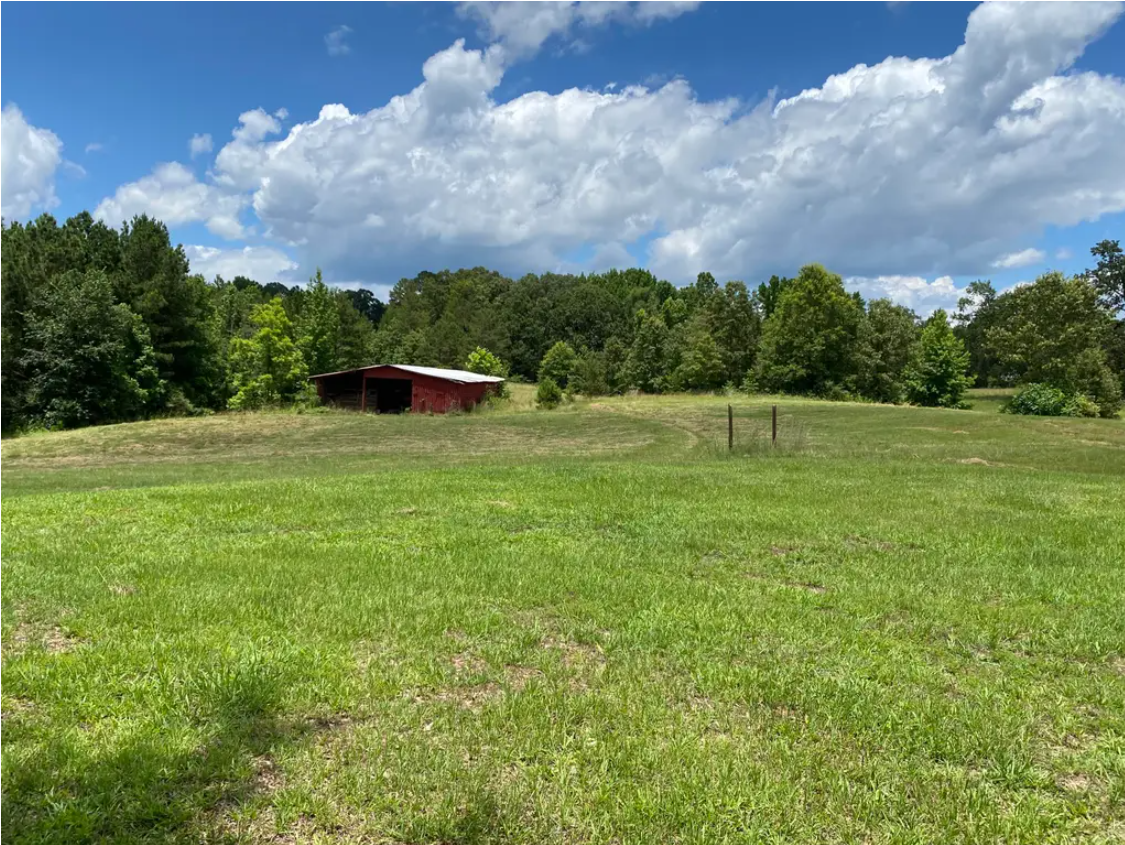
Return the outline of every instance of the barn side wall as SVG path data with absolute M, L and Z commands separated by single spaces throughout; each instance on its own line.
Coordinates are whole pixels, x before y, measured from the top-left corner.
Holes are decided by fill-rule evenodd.
M 377 378 L 409 380 L 413 382 L 411 411 L 415 413 L 445 413 L 454 408 L 468 410 L 483 401 L 489 389 L 492 385 L 488 383 L 459 384 L 442 379 L 403 371 L 390 367 L 374 367 L 365 371 L 368 378 Z

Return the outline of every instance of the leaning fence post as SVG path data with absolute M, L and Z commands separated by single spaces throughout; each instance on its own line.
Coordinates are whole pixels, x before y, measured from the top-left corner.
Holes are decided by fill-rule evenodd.
M 777 438 L 777 406 L 776 404 L 772 406 L 772 445 L 776 448 Z
M 732 405 L 728 403 L 728 450 L 733 450 L 734 440 L 734 433 L 733 410 Z

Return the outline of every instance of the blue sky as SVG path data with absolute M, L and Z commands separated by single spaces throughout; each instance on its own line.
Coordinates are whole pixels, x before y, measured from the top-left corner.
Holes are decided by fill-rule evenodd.
M 1125 236 L 1125 84 L 1125 30 L 1119 6 L 926 4 L 685 4 L 72 4 L 10 4 L 3 8 L 3 203 L 5 219 L 25 219 L 48 209 L 60 219 L 87 208 L 112 222 L 146 211 L 165 219 L 199 271 L 296 282 L 320 265 L 334 283 L 384 287 L 422 269 L 485 264 L 511 274 L 641 264 L 679 284 L 703 270 L 751 282 L 819 260 L 869 295 L 889 295 L 922 311 L 953 304 L 967 280 L 989 276 L 1002 288 L 1050 268 L 1081 270 L 1095 241 Z

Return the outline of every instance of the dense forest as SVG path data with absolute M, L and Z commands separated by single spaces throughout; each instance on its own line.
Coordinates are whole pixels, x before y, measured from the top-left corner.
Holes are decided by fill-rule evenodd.
M 1034 385 L 1016 411 L 1114 416 L 1121 406 L 1125 359 L 1125 258 L 1117 241 L 1104 241 L 1090 250 L 1097 265 L 1072 279 L 1054 272 L 1000 294 L 986 281 L 973 282 L 953 316 L 939 310 L 925 319 L 885 298 L 869 301 L 846 290 L 841 277 L 816 264 L 753 286 L 700 273 L 695 283 L 679 289 L 639 268 L 584 275 L 530 274 L 515 280 L 483 268 L 428 272 L 397 282 L 384 305 L 368 291 L 334 290 L 317 275 L 305 286 L 196 276 L 161 222 L 141 215 L 116 231 L 84 212 L 59 225 L 51 215 L 2 227 L 3 425 L 5 433 L 36 427 L 61 428 L 178 414 L 312 402 L 307 376 L 376 362 L 410 363 L 448 367 L 484 366 L 570 394 L 734 389 L 961 408 L 968 386 Z

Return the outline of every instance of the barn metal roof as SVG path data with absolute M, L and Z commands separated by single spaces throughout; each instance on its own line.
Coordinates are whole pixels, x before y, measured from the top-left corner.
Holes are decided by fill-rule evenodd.
M 327 376 L 340 375 L 380 367 L 389 367 L 417 374 L 445 380 L 460 384 L 469 383 L 498 383 L 505 380 L 502 378 L 484 375 L 460 370 L 408 365 L 390 364 L 373 364 L 368 366 L 309 376 L 310 380 Z

